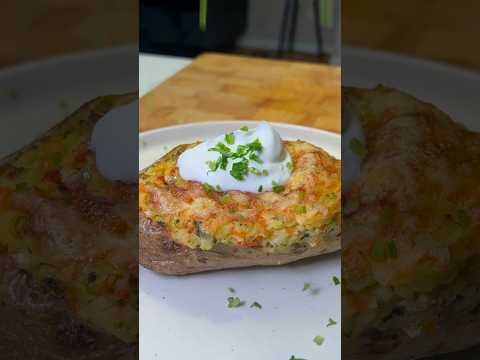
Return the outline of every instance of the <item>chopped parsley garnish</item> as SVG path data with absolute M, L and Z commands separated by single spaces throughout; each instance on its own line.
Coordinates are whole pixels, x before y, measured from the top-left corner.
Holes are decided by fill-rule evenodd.
M 216 185 L 215 188 L 217 191 L 221 191 L 222 189 L 220 185 Z
M 262 175 L 262 173 L 259 169 L 252 167 L 251 166 L 250 171 L 251 173 L 258 176 Z
M 241 181 L 245 179 L 249 172 L 248 161 L 249 160 L 245 159 L 241 161 L 233 164 L 232 168 L 230 172 L 230 175 L 236 179 Z
M 314 337 L 313 341 L 319 346 L 323 344 L 325 340 L 324 337 L 318 335 Z
M 256 302 L 253 302 L 250 306 L 250 308 L 256 307 L 257 308 L 262 309 L 262 305 L 255 301 Z
M 258 189 L 258 192 L 262 192 L 263 191 L 263 187 L 261 184 Z
M 248 132 L 249 130 L 248 126 L 244 126 L 239 129 L 245 132 Z
M 235 293 L 236 292 L 234 288 L 230 287 L 229 286 L 228 291 L 231 293 Z
M 277 182 L 273 181 L 272 182 L 272 189 L 275 193 L 279 193 L 283 191 L 284 190 L 284 186 L 278 184 Z
M 203 183 L 202 185 L 204 190 L 207 192 L 210 192 L 214 190 L 214 187 L 211 185 L 207 183 Z
M 378 240 L 374 242 L 372 249 L 372 256 L 375 260 L 379 260 L 380 261 L 385 259 L 385 247 L 383 241 L 378 241 Z
M 365 157 L 366 156 L 368 151 L 367 150 L 366 146 L 358 139 L 357 138 L 353 138 L 350 142 L 349 146 L 351 151 L 355 154 L 361 157 Z
M 293 166 L 291 162 L 288 162 L 286 165 L 289 170 L 292 171 L 293 170 Z
M 211 172 L 219 169 L 226 170 L 230 159 L 233 163 L 230 171 L 230 175 L 237 180 L 242 181 L 251 173 L 259 176 L 261 175 L 268 176 L 268 171 L 249 166 L 250 161 L 253 161 L 259 164 L 263 164 L 263 160 L 261 160 L 258 154 L 263 151 L 263 146 L 258 138 L 253 141 L 245 145 L 239 144 L 235 151 L 220 141 L 213 147 L 208 149 L 208 151 L 218 152 L 221 156 L 215 161 L 210 160 L 206 162 Z M 232 146 L 235 142 L 235 137 L 233 133 L 227 133 L 224 137 L 225 143 Z
M 392 240 L 391 240 L 387 242 L 386 252 L 389 258 L 397 258 L 398 252 L 397 254 L 397 250 L 396 243 Z
M 339 285 L 341 283 L 339 278 L 337 276 L 333 276 L 332 279 L 332 280 L 335 286 L 336 284 L 336 286 Z
M 330 318 L 329 317 L 328 324 L 325 326 L 329 327 L 337 324 L 338 323 L 334 320 Z
M 298 358 L 293 355 L 292 355 L 289 360 L 305 360 L 307 359 L 299 358 Z
M 255 153 L 251 153 L 249 156 L 249 159 L 256 162 L 260 164 L 263 164 L 263 160 L 260 159 Z
M 388 225 L 392 223 L 394 219 L 394 209 L 390 207 L 386 207 L 380 211 L 379 219 L 380 223 L 384 225 Z
M 226 133 L 224 139 L 225 137 L 225 142 L 230 145 L 233 145 L 235 141 L 235 137 L 233 133 Z
M 251 151 L 255 151 L 259 152 L 263 151 L 263 146 L 259 140 L 258 138 L 252 142 L 248 144 L 247 145 L 248 150 Z
M 220 142 L 219 142 L 215 145 L 216 146 L 209 149 L 208 150 L 208 151 L 212 151 L 219 152 L 219 153 L 228 157 L 231 156 L 231 149 L 229 148 L 224 144 Z
M 331 192 L 329 193 L 328 193 L 324 196 L 328 199 L 326 200 L 335 201 L 337 198 L 337 194 L 335 192 Z
M 371 254 L 374 259 L 378 261 L 382 261 L 389 258 L 394 259 L 398 257 L 398 251 L 394 240 L 390 240 L 386 242 L 380 240 L 376 240 L 373 245 Z
M 302 215 L 300 214 L 305 214 L 307 211 L 305 206 L 303 205 L 298 205 L 297 207 L 296 205 L 294 212 L 295 210 L 295 214 Z
M 303 287 L 302 291 L 306 291 L 311 288 L 311 283 L 305 282 Z
M 467 228 L 471 224 L 472 220 L 469 214 L 468 213 L 465 209 L 458 209 L 452 214 L 453 222 L 455 223 L 462 228 Z
M 228 303 L 227 304 L 228 308 L 236 308 L 240 307 L 244 305 L 244 302 L 242 301 L 237 297 L 229 297 L 227 300 Z

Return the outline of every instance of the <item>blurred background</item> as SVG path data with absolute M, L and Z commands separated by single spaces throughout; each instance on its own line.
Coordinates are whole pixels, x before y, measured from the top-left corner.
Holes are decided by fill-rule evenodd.
M 339 20 L 340 2 L 336 0 L 264 0 L 260 1 L 240 0 L 233 1 L 213 0 L 190 0 L 171 2 L 152 0 L 140 0 L 140 52 L 192 57 L 206 51 L 242 54 L 274 58 L 299 59 L 309 61 L 319 61 L 339 64 L 340 58 L 340 24 Z

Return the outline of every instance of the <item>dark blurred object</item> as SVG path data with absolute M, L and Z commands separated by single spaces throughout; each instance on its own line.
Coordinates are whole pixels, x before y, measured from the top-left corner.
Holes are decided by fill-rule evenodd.
M 202 29 L 199 22 L 200 0 L 171 1 L 167 2 L 151 0 L 141 0 L 140 5 L 140 51 L 145 52 L 166 54 L 180 56 L 193 57 L 205 51 L 230 51 L 235 47 L 236 39 L 245 31 L 248 4 L 246 0 L 225 1 L 221 0 L 207 0 L 206 28 Z
M 324 61 L 329 61 L 329 57 L 336 55 L 328 53 L 324 46 L 325 39 L 334 43 L 338 43 L 339 28 L 340 4 L 331 0 L 312 0 L 312 10 L 314 31 L 316 43 L 316 54 L 318 59 Z M 297 31 L 299 8 L 300 5 L 299 0 L 285 0 L 281 25 L 280 34 L 277 52 L 277 57 L 283 57 L 294 52 L 295 41 Z

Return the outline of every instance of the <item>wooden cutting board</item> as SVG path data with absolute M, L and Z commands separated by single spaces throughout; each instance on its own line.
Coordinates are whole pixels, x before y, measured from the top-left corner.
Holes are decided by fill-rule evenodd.
M 192 122 L 238 119 L 247 120 L 265 120 L 303 125 L 338 132 L 341 128 L 340 68 L 326 65 L 264 59 L 207 53 L 197 58 L 188 66 L 145 95 L 140 100 L 140 131 L 161 127 Z

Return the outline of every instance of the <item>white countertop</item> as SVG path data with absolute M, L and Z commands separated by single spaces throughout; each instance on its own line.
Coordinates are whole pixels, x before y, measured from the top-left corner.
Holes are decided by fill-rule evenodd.
M 139 56 L 139 95 L 140 97 L 177 72 L 192 62 L 192 59 L 179 57 L 158 55 L 141 53 Z

